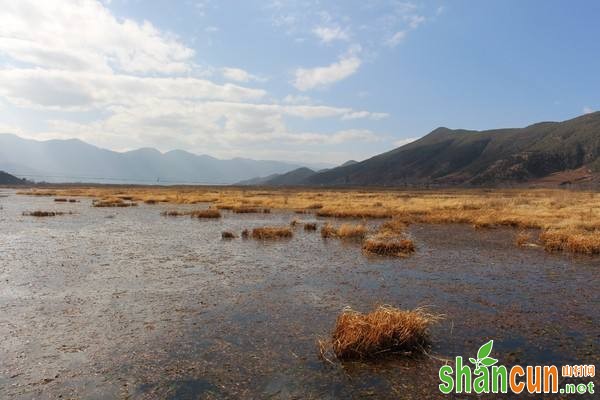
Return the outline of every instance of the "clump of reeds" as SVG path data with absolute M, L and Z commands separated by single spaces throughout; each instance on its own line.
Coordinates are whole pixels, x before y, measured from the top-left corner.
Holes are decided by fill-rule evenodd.
M 338 229 L 330 224 L 325 224 L 321 229 L 321 236 L 324 238 L 331 238 L 333 237 L 345 239 L 359 238 L 363 238 L 367 234 L 368 230 L 365 225 L 361 224 L 342 224 Z
M 137 203 L 129 201 L 124 201 L 123 199 L 119 198 L 116 198 L 112 199 L 94 200 L 92 204 L 94 208 L 95 207 L 128 207 L 137 206 Z
M 65 198 L 56 198 L 55 197 L 54 202 L 67 202 L 67 199 Z
M 312 203 L 305 208 L 311 210 L 317 209 L 319 209 L 323 208 L 323 204 L 321 203 Z
M 244 229 L 241 233 L 241 237 L 244 239 L 247 239 L 250 235 L 250 233 L 248 229 Z
M 327 223 L 321 227 L 321 237 L 325 238 L 329 238 L 336 237 L 337 235 L 337 231 L 335 227 L 328 223 Z
M 190 212 L 191 217 L 194 218 L 221 218 L 221 213 L 216 209 L 211 208 L 209 209 L 201 210 L 197 210 Z
M 574 253 L 593 255 L 600 254 L 600 231 L 595 230 L 590 232 L 571 229 L 551 229 L 543 231 L 540 235 L 540 239 L 547 251 L 566 251 Z
M 270 239 L 289 238 L 293 235 L 292 231 L 290 227 L 284 226 L 281 227 L 277 226 L 267 226 L 265 227 L 254 228 L 252 231 L 252 237 L 255 239 Z
M 353 238 L 362 238 L 366 235 L 368 230 L 365 225 L 361 224 L 355 224 L 357 225 L 349 224 L 342 224 L 337 230 L 336 234 L 340 238 L 344 238 L 348 239 Z
M 233 232 L 229 231 L 223 231 L 221 235 L 222 239 L 234 239 L 238 237 Z
M 307 231 L 316 231 L 317 229 L 317 223 L 305 223 L 304 226 L 304 230 Z
M 397 218 L 395 218 L 385 222 L 380 226 L 379 231 L 380 232 L 385 232 L 400 233 L 404 232 L 407 226 L 407 224 L 403 221 Z
M 75 203 L 80 201 L 76 199 L 75 199 L 69 199 L 68 202 L 71 203 Z
M 294 218 L 294 220 L 293 218 L 291 222 L 290 220 L 290 226 L 294 227 L 298 225 L 303 224 L 303 221 L 300 220 L 296 218 Z
M 416 355 L 426 353 L 430 346 L 429 327 L 442 317 L 428 313 L 423 307 L 412 310 L 404 310 L 385 305 L 379 307 L 368 313 L 361 313 L 348 307 L 338 316 L 330 342 L 324 341 L 319 342 L 322 356 L 330 346 L 338 359 L 360 359 L 373 358 L 391 353 L 401 353 L 405 355 Z
M 146 204 L 153 205 L 158 203 L 158 200 L 154 199 L 148 199 L 144 200 L 145 205 Z
M 362 248 L 365 253 L 387 256 L 405 256 L 415 251 L 415 246 L 413 241 L 400 234 L 389 232 L 380 232 L 370 237 L 366 238 L 363 242 Z
M 233 205 L 219 204 L 215 206 L 217 207 L 215 208 L 222 210 L 233 210 L 235 207 Z
M 65 212 L 51 211 L 41 211 L 37 210 L 39 211 L 25 212 L 22 213 L 23 216 L 44 217 L 51 217 L 63 215 L 65 214 Z

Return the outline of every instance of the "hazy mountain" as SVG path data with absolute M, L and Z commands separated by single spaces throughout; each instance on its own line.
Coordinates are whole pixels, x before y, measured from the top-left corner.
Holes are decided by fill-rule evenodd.
M 0 171 L 0 185 L 18 185 L 28 183 L 26 180 L 18 178 L 3 171 Z
M 238 185 L 255 185 L 276 186 L 297 185 L 301 185 L 309 177 L 315 174 L 315 171 L 305 167 L 302 167 L 283 174 L 275 174 L 265 177 L 261 177 L 239 182 Z
M 342 167 L 351 165 L 356 164 L 359 162 L 354 160 L 353 160 L 349 160 L 340 165 Z
M 151 148 L 144 148 L 127 152 L 117 152 L 99 148 L 76 139 L 64 140 L 34 141 L 7 134 L 0 134 L 0 168 L 12 174 L 26 177 L 36 181 L 59 182 L 141 183 L 161 183 L 165 184 L 186 183 L 229 184 L 254 177 L 285 173 L 304 166 L 319 168 L 327 167 L 327 164 L 309 164 L 305 165 L 276 161 L 262 161 L 240 158 L 223 160 L 205 155 L 197 155 L 181 150 L 176 150 L 163 153 Z
M 521 128 L 476 131 L 439 127 L 421 139 L 364 161 L 342 166 L 308 176 L 300 182 L 296 179 L 288 183 L 278 181 L 278 185 L 368 185 L 393 186 L 414 185 L 421 186 L 434 185 L 449 186 L 453 185 L 488 186 L 522 183 L 537 183 L 560 184 L 576 182 L 597 182 L 600 170 L 600 111 L 562 122 L 544 122 Z

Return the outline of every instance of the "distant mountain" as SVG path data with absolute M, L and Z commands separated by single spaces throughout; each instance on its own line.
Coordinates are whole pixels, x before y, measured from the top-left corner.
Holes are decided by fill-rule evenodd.
M 351 165 L 356 164 L 359 162 L 354 160 L 353 160 L 349 160 L 339 166 L 343 167 Z
M 127 152 L 117 152 L 99 148 L 76 139 L 64 140 L 34 141 L 7 134 L 0 134 L 0 168 L 14 175 L 23 176 L 35 181 L 58 182 L 71 182 L 171 184 L 182 183 L 229 184 L 258 176 L 266 176 L 274 174 L 283 174 L 301 167 L 321 168 L 331 166 L 326 164 L 298 164 L 276 161 L 262 161 L 240 158 L 224 160 L 205 155 L 197 155 L 181 150 L 175 150 L 163 153 L 151 148 L 144 148 Z
M 28 183 L 26 180 L 18 178 L 3 171 L 0 171 L 0 185 L 19 185 Z
M 245 181 L 239 182 L 238 185 L 254 185 L 277 186 L 282 186 L 301 185 L 308 178 L 314 175 L 315 171 L 305 167 L 302 167 L 283 174 L 276 174 L 262 178 L 257 178 Z
M 421 139 L 361 162 L 344 165 L 325 171 L 312 174 L 300 181 L 283 182 L 278 178 L 278 185 L 326 185 L 429 186 L 490 186 L 518 184 L 522 183 L 555 185 L 574 183 L 600 183 L 600 111 L 562 122 L 544 122 L 521 128 L 488 130 L 484 131 L 454 130 L 442 127 L 436 129 Z

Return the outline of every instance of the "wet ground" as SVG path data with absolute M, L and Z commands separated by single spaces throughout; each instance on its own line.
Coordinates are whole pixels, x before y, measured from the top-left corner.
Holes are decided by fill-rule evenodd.
M 363 256 L 358 243 L 322 239 L 319 234 L 297 227 L 293 239 L 271 242 L 238 239 L 222 241 L 220 231 L 287 223 L 296 217 L 314 221 L 314 216 L 275 212 L 271 214 L 225 214 L 220 221 L 161 216 L 160 211 L 201 206 L 145 205 L 125 209 L 91 208 L 91 198 L 77 203 L 54 203 L 53 198 L 18 196 L 9 190 L 0 191 L 0 399 L 78 398 L 93 399 L 130 398 L 134 399 L 261 398 L 286 399 L 388 398 L 413 399 L 442 398 L 438 390 L 438 370 L 445 360 L 460 355 L 471 358 L 486 340 L 495 339 L 493 356 L 505 364 L 600 364 L 600 258 L 575 257 L 514 246 L 514 230 L 476 230 L 463 225 L 416 225 L 409 228 L 418 250 L 412 257 L 400 259 Z M 432 356 L 415 359 L 394 357 L 376 362 L 326 363 L 319 359 L 315 341 L 331 332 L 337 314 L 347 305 L 364 312 L 381 303 L 407 308 L 426 306 L 446 318 L 432 329 Z M 73 211 L 73 215 L 46 218 L 24 217 L 21 212 L 39 210 Z

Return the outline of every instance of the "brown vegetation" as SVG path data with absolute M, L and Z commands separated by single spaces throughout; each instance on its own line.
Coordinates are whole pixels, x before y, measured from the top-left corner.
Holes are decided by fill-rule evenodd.
M 413 241 L 403 236 L 404 235 L 388 232 L 380 232 L 368 238 L 363 241 L 362 249 L 366 253 L 387 256 L 405 256 L 415 251 L 415 246 Z
M 222 237 L 222 239 L 233 239 L 238 237 L 233 232 L 229 231 L 228 231 L 223 231 L 221 235 Z
M 303 189 L 275 189 L 271 190 L 228 187 L 127 187 L 72 187 L 61 189 L 24 191 L 19 193 L 28 195 L 64 197 L 73 196 L 86 196 L 100 198 L 128 197 L 137 202 L 158 198 L 162 202 L 178 204 L 212 203 L 215 208 L 232 210 L 239 206 L 258 210 L 269 209 L 302 210 L 315 213 L 320 216 L 342 218 L 391 218 L 402 223 L 417 223 L 436 224 L 459 223 L 469 224 L 479 228 L 510 227 L 521 229 L 539 229 L 545 233 L 543 243 L 548 250 L 593 253 L 600 247 L 600 193 L 578 191 L 537 189 L 451 190 L 405 190 Z
M 267 239 L 291 238 L 293 234 L 292 231 L 289 227 L 285 226 L 281 227 L 273 226 L 269 226 L 265 227 L 254 228 L 252 231 L 252 237 L 255 239 L 260 239 L 262 240 Z
M 250 235 L 250 233 L 248 229 L 244 229 L 241 234 L 241 236 L 243 239 L 247 239 Z
M 25 212 L 22 213 L 23 216 L 44 217 L 51 217 L 63 215 L 68 213 L 63 212 L 53 211 L 41 211 L 37 210 L 39 211 Z M 70 211 L 68 214 L 72 214 Z
M 221 218 L 222 216 L 218 209 L 205 209 L 203 210 L 195 210 L 189 213 L 192 218 Z
M 391 353 L 399 353 L 415 355 L 426 352 L 429 347 L 429 329 L 432 324 L 438 321 L 441 317 L 430 314 L 420 307 L 414 310 L 403 310 L 389 306 L 380 306 L 366 314 L 347 308 L 338 316 L 331 339 L 330 345 L 338 359 L 359 359 L 372 358 Z M 321 342 L 321 354 L 328 347 L 326 342 Z
M 304 226 L 304 230 L 307 231 L 316 231 L 317 229 L 317 223 L 305 223 Z
M 54 202 L 67 202 L 67 199 L 65 198 L 56 198 L 55 197 Z
M 321 236 L 324 238 L 330 238 L 334 237 L 337 238 L 348 239 L 363 238 L 367 234 L 368 230 L 364 224 L 348 224 L 346 223 L 337 228 L 329 224 L 324 225 L 321 230 Z
M 137 206 L 137 203 L 129 201 L 127 201 L 127 202 L 120 198 L 107 198 L 109 199 L 95 200 L 93 201 L 92 206 L 95 207 L 128 207 Z

